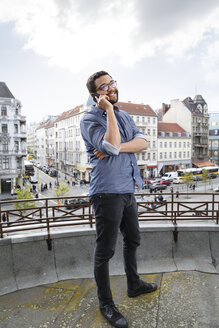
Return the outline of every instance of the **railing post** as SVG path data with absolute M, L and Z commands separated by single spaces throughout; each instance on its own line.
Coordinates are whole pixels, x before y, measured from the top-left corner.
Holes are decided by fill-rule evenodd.
M 48 199 L 46 199 L 46 216 L 47 230 L 48 238 L 47 240 L 48 250 L 52 250 L 52 245 L 50 235 L 50 227 L 48 213 Z
M 92 228 L 93 227 L 92 218 L 92 205 L 90 202 L 89 207 L 89 215 L 90 227 Z
M 174 195 L 172 191 L 171 196 L 171 220 L 173 221 L 174 218 L 173 217 L 174 201 Z

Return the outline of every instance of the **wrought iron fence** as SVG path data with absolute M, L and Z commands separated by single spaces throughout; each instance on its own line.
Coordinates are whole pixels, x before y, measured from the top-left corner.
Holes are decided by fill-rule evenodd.
M 0 238 L 4 238 L 6 235 L 10 236 L 21 233 L 27 233 L 36 231 L 47 232 L 48 242 L 50 242 L 52 229 L 59 230 L 68 227 L 86 227 L 95 228 L 95 220 L 92 210 L 92 206 L 90 202 L 84 203 L 77 202 L 73 204 L 71 209 L 66 207 L 65 200 L 72 199 L 83 199 L 83 196 L 49 198 L 33 199 L 29 200 L 35 204 L 33 207 L 26 209 L 24 206 L 19 209 L 15 209 L 15 203 L 26 204 L 28 200 L 16 200 L 0 202 Z M 219 219 L 219 195 L 212 193 L 166 193 L 162 195 L 169 199 L 159 201 L 154 199 L 155 194 L 137 193 L 136 196 L 138 207 L 138 216 L 140 222 L 151 222 L 155 221 L 172 222 L 175 233 L 174 237 L 176 241 L 177 223 L 180 221 L 200 221 L 204 222 L 211 221 L 218 225 Z

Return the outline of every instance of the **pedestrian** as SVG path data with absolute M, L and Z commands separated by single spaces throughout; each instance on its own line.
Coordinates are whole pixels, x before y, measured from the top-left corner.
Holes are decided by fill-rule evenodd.
M 192 189 L 193 187 L 193 191 L 195 191 L 195 184 L 193 184 Z
M 176 191 L 176 198 L 179 198 L 179 191 Z
M 44 186 L 41 182 L 41 192 L 45 191 L 44 190 Z
M 70 183 L 68 179 L 67 183 L 69 186 Z
M 11 191 L 11 195 L 13 198 L 14 194 L 14 188 L 12 186 Z
M 5 213 L 3 213 L 2 218 L 2 222 L 6 222 L 6 217 Z
M 52 183 L 50 181 L 49 184 L 50 190 L 52 187 Z
M 173 193 L 173 187 L 170 188 L 171 193 Z
M 141 280 L 137 271 L 136 252 L 137 248 L 140 244 L 140 236 L 137 207 L 134 194 L 135 190 L 135 183 L 142 189 L 143 183 L 139 173 L 136 159 L 134 154 L 148 148 L 146 138 L 136 126 L 133 120 L 126 111 L 121 110 L 115 105 L 118 100 L 118 91 L 116 83 L 108 73 L 103 70 L 94 74 L 88 79 L 87 84 L 88 89 L 96 104 L 92 106 L 91 110 L 85 113 L 81 121 L 81 132 L 89 156 L 92 169 L 89 190 L 89 195 L 93 206 L 96 223 L 96 242 L 94 258 L 94 273 L 97 287 L 100 310 L 102 314 L 111 325 L 115 327 L 128 327 L 127 321 L 118 310 L 114 304 L 110 287 L 109 270 L 109 261 L 114 255 L 117 237 L 119 228 L 123 236 L 123 249 L 124 263 L 127 280 L 128 297 L 134 297 L 143 294 L 155 291 L 158 286 L 154 283 L 147 283 Z

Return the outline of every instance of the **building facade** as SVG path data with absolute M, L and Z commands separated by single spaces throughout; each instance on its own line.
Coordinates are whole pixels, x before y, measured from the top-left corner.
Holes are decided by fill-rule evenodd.
M 176 123 L 170 123 L 158 122 L 158 173 L 164 174 L 165 172 L 172 171 L 177 171 L 175 170 L 191 167 L 191 137 L 190 133 L 186 131 Z
M 21 102 L 15 98 L 8 88 L 4 82 L 0 82 L 0 108 L 1 112 L 0 119 L 0 193 L 10 192 L 12 188 L 18 185 L 22 185 L 22 176 L 24 168 L 24 159 L 26 156 L 26 118 L 21 115 Z
M 209 123 L 209 153 L 210 161 L 215 164 L 218 165 L 219 165 L 219 113 L 209 113 L 210 122 Z
M 201 163 L 205 163 L 205 165 L 208 165 L 209 159 L 208 151 L 209 137 L 209 121 L 208 108 L 207 104 L 201 95 L 196 95 L 193 100 L 189 97 L 188 97 L 182 101 L 178 99 L 171 101 L 171 106 L 163 106 L 166 111 L 163 116 L 163 122 L 176 123 L 180 125 L 183 129 L 191 134 L 192 146 L 192 152 L 191 156 L 192 160 L 192 166 L 197 167 L 202 166 Z

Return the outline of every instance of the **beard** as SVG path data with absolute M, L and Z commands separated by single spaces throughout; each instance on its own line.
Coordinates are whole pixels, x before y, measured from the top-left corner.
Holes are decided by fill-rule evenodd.
M 118 94 L 119 94 L 118 90 L 115 91 L 116 99 L 114 100 L 109 99 L 108 101 L 113 105 L 118 102 Z

